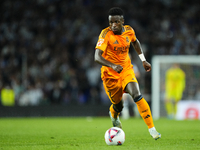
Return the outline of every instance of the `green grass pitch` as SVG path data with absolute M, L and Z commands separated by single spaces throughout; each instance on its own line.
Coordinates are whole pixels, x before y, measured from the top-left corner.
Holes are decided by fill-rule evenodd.
M 126 137 L 125 143 L 120 146 L 107 146 L 104 140 L 104 135 L 106 130 L 111 127 L 111 122 L 109 117 L 75 117 L 77 118 L 69 117 L 64 118 L 0 118 L 0 150 L 109 150 L 113 149 L 118 150 L 190 150 L 188 149 L 196 150 L 200 150 L 200 120 L 188 120 L 182 121 L 168 120 L 163 118 L 158 120 L 155 120 L 154 123 L 157 129 L 162 135 L 161 139 L 156 141 L 150 136 L 147 128 L 145 124 L 142 119 L 138 119 L 132 118 L 128 120 L 121 120 Z

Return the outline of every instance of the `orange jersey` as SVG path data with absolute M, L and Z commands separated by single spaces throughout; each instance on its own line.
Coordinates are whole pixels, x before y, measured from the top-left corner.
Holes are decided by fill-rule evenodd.
M 134 42 L 136 39 L 135 33 L 131 26 L 127 25 L 126 25 L 123 27 L 124 31 L 121 35 L 115 35 L 110 28 L 111 27 L 108 27 L 102 30 L 101 35 L 100 33 L 99 38 L 95 48 L 98 49 L 102 50 L 103 52 L 102 56 L 107 60 L 115 64 L 121 65 L 123 67 L 123 71 L 120 73 L 118 73 L 111 68 L 110 67 L 102 66 L 101 71 L 101 75 L 102 79 L 107 78 L 114 78 L 116 79 L 120 77 L 120 74 L 124 72 L 124 70 L 128 69 L 133 67 L 129 55 L 130 42 Z

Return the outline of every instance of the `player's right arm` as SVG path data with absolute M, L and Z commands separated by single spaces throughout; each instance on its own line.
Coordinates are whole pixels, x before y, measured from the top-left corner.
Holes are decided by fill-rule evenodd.
M 102 56 L 103 52 L 102 50 L 98 49 L 96 49 L 94 59 L 96 60 L 94 61 L 104 66 L 110 67 L 111 68 L 117 72 L 120 73 L 123 69 L 124 68 L 120 65 L 117 65 L 107 60 Z

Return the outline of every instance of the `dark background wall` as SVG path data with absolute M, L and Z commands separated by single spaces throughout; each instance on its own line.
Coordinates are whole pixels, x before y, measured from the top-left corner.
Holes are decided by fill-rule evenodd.
M 96 105 L 90 105 L 80 106 L 74 105 L 66 106 L 59 105 L 55 106 L 38 106 L 16 107 L 0 107 L 0 117 L 56 117 L 60 116 L 65 117 L 86 116 L 108 116 L 109 106 L 101 105 L 100 106 Z
M 157 55 L 200 55 L 200 6 L 198 0 L 133 0 L 127 0 L 123 1 L 119 0 L 65 0 L 30 0 L 26 1 L 20 0 L 1 0 L 0 7 L 0 90 L 7 89 L 13 90 L 15 94 L 13 108 L 5 107 L 1 99 L 0 115 L 3 116 L 13 116 L 19 114 L 27 114 L 27 116 L 37 115 L 56 114 L 64 115 L 82 113 L 74 110 L 82 110 L 86 115 L 90 113 L 98 115 L 101 114 L 101 110 L 106 109 L 110 103 L 102 87 L 102 82 L 100 76 L 100 65 L 94 62 L 94 49 L 99 35 L 102 29 L 108 27 L 108 18 L 107 14 L 110 8 L 116 6 L 120 7 L 124 10 L 125 16 L 125 24 L 131 25 L 134 29 L 137 37 L 141 43 L 147 60 L 151 63 L 152 56 Z M 139 69 L 142 75 L 138 79 L 142 93 L 150 103 L 151 91 L 151 73 L 145 73 L 144 69 L 137 55 L 131 47 L 130 51 L 134 63 Z M 195 95 L 197 89 L 193 89 Z

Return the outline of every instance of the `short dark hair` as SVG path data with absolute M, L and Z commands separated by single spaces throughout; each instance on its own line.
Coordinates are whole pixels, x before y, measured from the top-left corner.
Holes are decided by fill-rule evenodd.
M 124 14 L 123 10 L 121 8 L 117 7 L 114 7 L 110 9 L 108 13 L 108 15 L 114 16 L 117 15 L 123 16 Z

